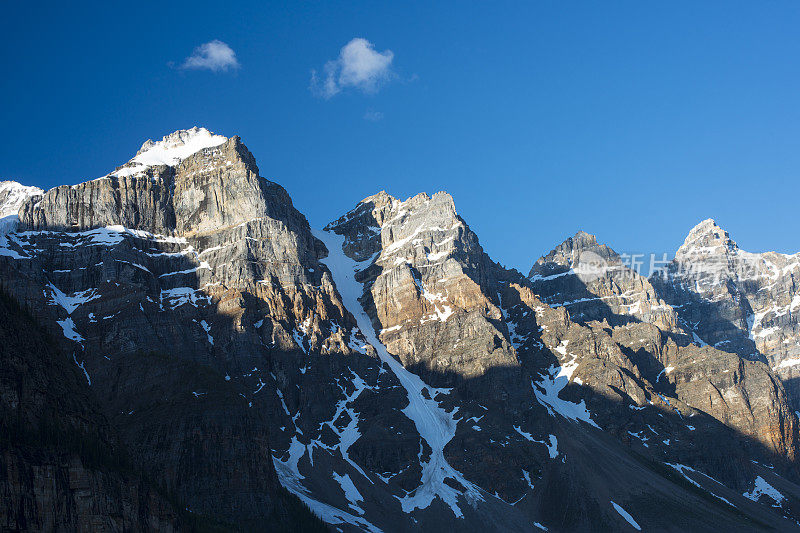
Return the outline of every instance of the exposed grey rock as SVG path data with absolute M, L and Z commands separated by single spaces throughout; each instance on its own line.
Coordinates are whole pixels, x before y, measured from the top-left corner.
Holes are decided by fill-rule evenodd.
M 746 487 L 755 477 L 752 458 L 778 458 L 786 475 L 795 476 L 792 463 L 796 440 L 794 420 L 781 387 L 764 365 L 739 369 L 736 356 L 721 364 L 709 349 L 711 360 L 703 366 L 671 307 L 658 297 L 647 279 L 624 270 L 617 254 L 582 233 L 537 263 L 545 272 L 532 282 L 493 263 L 481 250 L 476 237 L 456 214 L 449 195 L 419 195 L 402 202 L 382 193 L 362 200 L 361 204 L 327 228 L 345 236 L 343 248 L 352 259 L 368 264 L 355 276 L 365 287 L 361 302 L 381 340 L 391 353 L 430 382 L 455 388 L 441 402 L 458 407 L 466 420 L 479 421 L 473 427 L 460 425 L 444 456 L 472 483 L 496 492 L 506 501 L 544 502 L 556 488 L 552 472 L 559 462 L 538 454 L 545 450 L 525 447 L 533 441 L 548 442 L 548 434 L 559 442 L 593 439 L 598 425 L 637 451 L 674 464 L 691 464 L 735 488 Z M 586 247 L 601 256 L 608 267 L 588 285 L 584 282 L 544 290 L 553 309 L 534 294 L 542 277 L 569 278 L 570 257 Z M 602 482 L 584 472 L 568 474 L 577 483 L 561 494 L 578 501 L 568 528 L 604 523 L 585 488 Z M 707 376 L 725 373 L 730 366 L 738 370 L 730 383 L 717 382 L 732 405 L 707 404 L 702 401 Z M 582 299 L 580 323 L 573 322 L 564 302 Z M 521 469 L 537 489 L 509 483 Z M 461 452 L 495 459 L 486 466 L 465 459 Z M 682 369 L 678 379 L 665 377 L 669 363 Z M 533 453 L 538 455 L 535 465 L 525 461 Z M 715 450 L 704 444 L 720 440 Z M 755 404 L 746 405 L 750 393 Z M 479 398 L 479 410 L 471 400 Z
M 321 422 L 333 419 L 345 385 L 361 374 L 375 386 L 379 367 L 352 326 L 352 318 L 342 306 L 324 266 L 317 261 L 326 252 L 281 186 L 259 177 L 254 159 L 236 137 L 186 156 L 171 166 L 130 165 L 136 172 L 117 171 L 104 178 L 71 187 L 58 187 L 22 207 L 24 230 L 7 235 L 0 261 L 4 285 L 43 319 L 70 358 L 74 356 L 113 423 L 125 437 L 137 462 L 156 472 L 158 483 L 172 490 L 195 512 L 242 524 L 269 519 L 283 505 L 272 456 L 283 456 L 297 427 L 324 432 Z M 419 442 L 411 437 L 406 454 L 394 452 L 392 460 L 383 461 L 387 468 L 417 454 Z M 175 146 L 193 137 L 179 132 L 164 139 Z M 362 425 L 364 431 L 393 417 L 386 416 Z M 330 466 L 343 472 L 341 455 Z M 140 155 L 157 144 L 146 143 Z
M 146 167 L 134 174 L 113 174 L 77 185 L 57 187 L 27 202 L 20 212 L 22 226 L 28 229 L 46 229 L 84 230 L 108 226 L 121 226 L 164 235 L 178 234 L 185 237 L 206 234 L 262 218 L 279 218 L 287 213 L 284 205 L 292 206 L 285 192 L 278 186 L 260 177 L 254 158 L 237 136 L 216 146 L 205 148 L 178 161 L 175 166 L 159 165 Z
M 574 320 L 585 322 L 593 320 L 605 320 L 614 325 L 636 321 L 652 323 L 665 330 L 674 330 L 677 324 L 676 312 L 657 296 L 656 292 L 648 280 L 625 265 L 621 257 L 613 250 L 604 244 L 598 244 L 595 236 L 579 231 L 575 236 L 568 239 L 534 264 L 529 274 L 529 278 L 544 301 L 556 306 L 566 306 Z

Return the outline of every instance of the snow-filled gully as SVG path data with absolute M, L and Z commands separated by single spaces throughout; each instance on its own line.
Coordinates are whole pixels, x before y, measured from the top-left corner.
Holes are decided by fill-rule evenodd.
M 395 375 L 407 392 L 409 405 L 402 411 L 415 425 L 420 435 L 432 450 L 430 459 L 422 465 L 421 485 L 402 498 L 398 497 L 404 512 L 427 508 L 437 496 L 448 505 L 457 517 L 464 517 L 456 499 L 461 493 L 443 481 L 448 477 L 456 480 L 468 490 L 464 495 L 470 502 L 483 499 L 480 489 L 452 467 L 444 457 L 444 448 L 455 435 L 457 423 L 455 416 L 457 408 L 449 413 L 442 408 L 436 400 L 437 395 L 446 391 L 427 386 L 420 377 L 410 372 L 396 359 L 387 350 L 377 337 L 371 321 L 358 300 L 364 289 L 354 276 L 360 270 L 359 263 L 346 256 L 342 248 L 345 237 L 319 230 L 314 235 L 324 242 L 329 251 L 329 256 L 323 260 L 330 270 L 345 306 L 355 316 L 359 328 L 367 340 L 376 350 L 380 358 Z M 427 391 L 427 397 L 422 392 Z

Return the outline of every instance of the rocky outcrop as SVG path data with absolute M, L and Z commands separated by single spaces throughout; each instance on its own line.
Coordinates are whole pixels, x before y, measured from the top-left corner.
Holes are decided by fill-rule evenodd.
M 626 270 L 616 252 L 581 233 L 538 262 L 530 280 L 500 267 L 488 258 L 446 194 L 418 195 L 403 202 L 382 193 L 368 198 L 326 229 L 344 236 L 341 249 L 360 265 L 354 278 L 362 284 L 360 304 L 386 350 L 435 385 L 453 387 L 441 404 L 455 407 L 471 425 L 459 426 L 445 450 L 446 461 L 471 482 L 510 501 L 540 502 L 555 490 L 572 499 L 592 501 L 593 496 L 574 486 L 566 488 L 553 482 L 554 458 L 562 457 L 554 447 L 529 447 L 525 445 L 592 440 L 600 427 L 635 450 L 670 464 L 695 466 L 733 487 L 747 487 L 756 476 L 750 458 L 780 462 L 782 471 L 792 476 L 796 431 L 780 382 L 764 387 L 771 375 L 765 365 L 740 370 L 729 384 L 718 381 L 730 405 L 707 405 L 698 378 L 726 370 L 700 364 L 689 337 L 678 325 L 676 311 L 659 298 L 647 279 Z M 572 269 L 585 247 L 603 260 L 603 269 L 587 283 Z M 574 514 L 601 524 L 597 510 L 580 504 Z M 604 483 L 571 470 L 569 476 L 583 487 Z M 477 455 L 494 458 L 486 468 L 465 457 Z M 576 322 L 568 310 L 577 300 L 581 305 Z M 577 281 L 548 287 L 542 283 L 557 279 L 569 282 L 572 276 Z M 574 450 L 571 464 L 582 462 L 582 452 Z M 665 378 L 674 368 L 681 368 L 680 378 Z M 714 451 L 701 442 L 722 441 Z M 738 400 L 747 398 L 753 393 L 754 406 Z M 582 527 L 578 517 L 569 527 Z M 732 359 L 721 366 L 734 366 Z
M 285 204 L 292 205 L 283 189 L 259 177 L 255 159 L 237 136 L 229 139 L 214 135 L 209 142 L 197 144 L 209 135 L 207 130 L 195 129 L 173 134 L 156 143 L 148 140 L 131 163 L 104 177 L 72 186 L 59 186 L 26 203 L 20 211 L 21 226 L 30 229 L 49 229 L 82 230 L 110 226 L 120 226 L 158 234 L 201 235 L 267 217 L 280 218 Z M 137 163 L 137 159 L 146 158 L 151 152 L 176 152 L 183 157 L 161 158 L 146 166 Z M 204 147 L 193 153 L 180 150 L 184 145 L 194 148 L 216 142 L 216 145 Z
M 482 250 L 475 235 L 457 214 L 451 195 L 441 192 L 430 197 L 423 193 L 401 202 L 383 193 L 364 199 L 357 209 L 326 228 L 346 237 L 345 250 L 354 258 L 369 258 L 372 262 L 359 274 L 359 281 L 370 286 L 369 314 L 383 341 L 391 353 L 398 355 L 404 365 L 425 374 L 436 375 L 435 385 L 450 386 L 459 380 L 485 376 L 491 369 L 517 365 L 516 356 L 507 341 L 501 313 L 490 287 L 490 270 L 495 267 Z M 471 337 L 460 339 L 458 333 L 464 327 L 473 327 Z
M 441 192 L 432 196 L 422 193 L 402 202 L 383 192 L 362 200 L 356 208 L 328 226 L 327 230 L 343 237 L 342 250 L 361 266 L 355 278 L 359 285 L 360 302 L 379 341 L 389 353 L 428 384 L 445 411 L 458 411 L 460 420 L 442 450 L 443 456 L 460 475 L 490 494 L 498 494 L 504 501 L 514 501 L 525 495 L 529 487 L 522 472 L 539 472 L 549 460 L 547 448 L 522 439 L 509 447 L 509 433 L 515 435 L 512 420 L 547 440 L 546 426 L 535 420 L 546 414 L 533 395 L 527 377 L 509 340 L 498 293 L 502 286 L 494 275 L 497 268 L 480 247 L 477 237 L 457 214 L 451 195 Z M 492 456 L 491 462 L 475 461 L 476 451 L 479 456 Z
M 677 316 L 674 310 L 659 298 L 650 282 L 625 264 L 622 257 L 606 245 L 598 243 L 595 236 L 584 232 L 578 232 L 575 236 L 569 238 L 545 256 L 536 261 L 528 276 L 536 291 L 545 301 L 555 306 L 566 306 L 574 320 L 582 322 L 605 320 L 614 326 L 635 321 L 651 323 L 665 330 L 674 330 L 677 325 Z

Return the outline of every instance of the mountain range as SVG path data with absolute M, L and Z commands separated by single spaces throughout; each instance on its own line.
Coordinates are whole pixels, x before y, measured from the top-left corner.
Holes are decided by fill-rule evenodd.
M 322 229 L 313 229 L 282 186 L 262 177 L 255 158 L 241 140 L 192 127 L 144 144 L 132 159 L 101 178 L 46 190 L 0 181 L 0 440 L 2 447 L 0 527 L 10 530 L 164 531 L 431 531 L 436 529 L 474 531 L 800 531 L 800 485 L 798 419 L 800 408 L 800 254 L 746 253 L 711 219 L 698 223 L 671 259 L 647 277 L 596 236 L 580 231 L 532 262 L 527 275 L 493 261 L 445 191 L 400 200 L 383 191 L 364 199 Z

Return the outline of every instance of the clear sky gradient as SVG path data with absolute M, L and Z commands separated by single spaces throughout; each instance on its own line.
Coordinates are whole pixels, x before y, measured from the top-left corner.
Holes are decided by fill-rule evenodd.
M 46 188 L 99 177 L 131 158 L 143 141 L 196 125 L 230 136 L 238 133 L 257 158 L 262 175 L 283 185 L 313 226 L 320 227 L 350 209 L 361 199 L 382 189 L 401 199 L 423 192 L 449 191 L 461 215 L 478 234 L 485 249 L 496 260 L 526 272 L 535 259 L 581 228 L 621 252 L 674 252 L 692 226 L 704 218 L 715 218 L 746 251 L 800 251 L 798 220 L 800 144 L 800 2 L 476 2 L 310 3 L 289 7 L 283 3 L 163 2 L 3 3 L 0 24 L 0 102 L 0 177 Z M 377 53 L 392 52 L 384 81 L 373 88 L 345 84 L 328 97 L 310 86 L 312 69 L 324 80 L 326 62 L 336 60 L 343 46 L 358 36 L 371 42 Z M 216 39 L 234 51 L 239 67 L 221 71 L 181 68 L 196 47 Z

